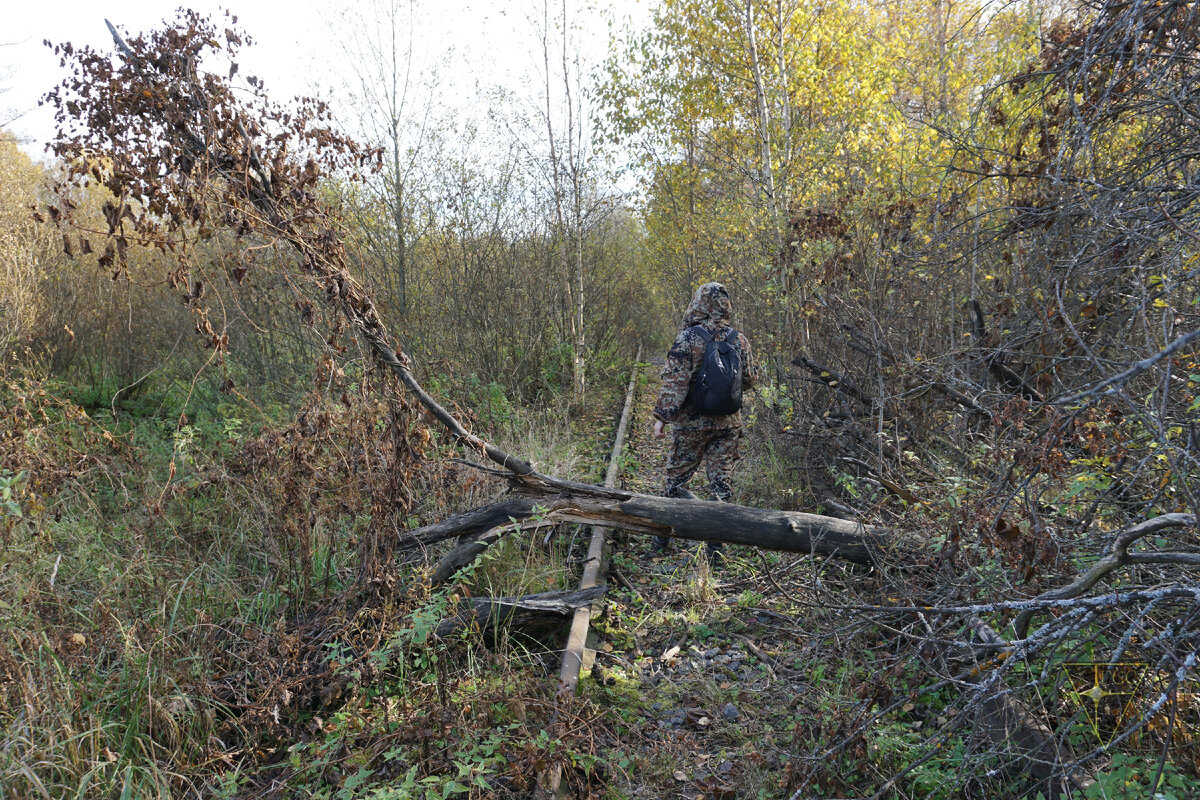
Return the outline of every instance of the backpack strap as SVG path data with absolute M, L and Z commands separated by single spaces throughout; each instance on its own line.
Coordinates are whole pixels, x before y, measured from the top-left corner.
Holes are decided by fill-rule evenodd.
M 711 333 L 701 324 L 692 325 L 690 330 L 698 334 L 705 343 L 705 353 L 701 358 L 700 367 L 699 371 L 696 371 L 696 365 L 693 365 L 693 372 L 689 381 L 689 386 L 683 402 L 690 404 L 695 407 L 693 395 L 697 387 L 697 381 L 704 372 L 705 367 L 704 360 L 707 356 L 708 348 L 715 342 L 715 335 Z

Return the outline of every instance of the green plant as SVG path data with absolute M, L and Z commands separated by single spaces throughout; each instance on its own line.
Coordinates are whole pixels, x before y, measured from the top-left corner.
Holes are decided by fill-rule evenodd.
M 738 595 L 737 602 L 740 607 L 745 608 L 750 608 L 759 607 L 763 604 L 764 596 L 762 592 L 754 590 L 746 590 Z
M 1196 797 L 1200 791 L 1200 781 L 1183 775 L 1170 760 L 1161 761 L 1155 757 L 1116 752 L 1112 757 L 1107 769 L 1094 773 L 1096 781 L 1085 789 L 1084 796 L 1092 800 L 1128 800 L 1151 797 L 1155 800 L 1183 800 Z
M 871 737 L 871 760 L 889 770 L 899 770 L 920 757 L 921 762 L 909 770 L 906 780 L 916 796 L 938 800 L 959 797 L 958 773 L 965 753 L 965 743 L 960 736 L 952 736 L 947 740 L 937 739 L 933 755 L 928 754 L 929 736 L 905 722 L 893 722 L 879 727 Z
M 27 471 L 23 470 L 15 474 L 0 473 L 0 515 L 12 518 L 22 518 L 23 514 L 20 504 L 16 501 L 16 492 L 19 486 L 24 483 L 28 475 Z

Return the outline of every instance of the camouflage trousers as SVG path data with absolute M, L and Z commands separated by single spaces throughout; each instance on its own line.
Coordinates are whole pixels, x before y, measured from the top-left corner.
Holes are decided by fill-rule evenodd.
M 742 429 L 738 427 L 718 429 L 682 429 L 673 427 L 671 433 L 671 447 L 665 471 L 666 478 L 663 493 L 667 497 L 685 497 L 686 486 L 699 467 L 704 463 L 711 499 L 726 502 L 731 500 L 731 489 L 730 476 L 739 456 Z
M 724 502 L 731 502 L 731 473 L 738 459 L 743 432 L 741 426 L 716 429 L 694 429 L 673 427 L 671 431 L 671 445 L 666 467 L 663 496 L 678 498 L 692 497 L 686 486 L 703 462 L 705 468 L 711 499 Z M 666 537 L 656 537 L 655 547 L 663 550 L 667 543 Z M 710 552 L 720 549 L 720 543 L 711 543 L 707 546 Z

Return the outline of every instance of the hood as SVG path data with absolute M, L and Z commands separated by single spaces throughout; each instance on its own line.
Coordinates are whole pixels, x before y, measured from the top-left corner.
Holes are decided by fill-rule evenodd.
M 684 328 L 707 322 L 711 322 L 718 325 L 728 325 L 732 323 L 732 308 L 728 292 L 721 283 L 711 282 L 698 287 L 684 315 Z

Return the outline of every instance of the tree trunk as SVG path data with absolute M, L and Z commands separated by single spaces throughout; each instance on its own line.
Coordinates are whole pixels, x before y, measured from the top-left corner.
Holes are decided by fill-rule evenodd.
M 460 535 L 474 536 L 504 523 L 536 517 L 540 520 L 602 525 L 639 533 L 752 546 L 772 550 L 830 556 L 855 563 L 877 565 L 915 555 L 882 530 L 851 521 L 807 513 L 755 508 L 722 502 L 663 497 L 619 492 L 553 480 L 544 485 L 545 475 L 517 484 L 542 496 L 536 501 L 521 499 L 485 506 L 430 526 L 401 534 L 402 547 L 419 548 Z M 471 546 L 484 539 L 464 543 L 463 554 L 478 548 Z
M 436 635 L 441 638 L 475 627 L 485 631 L 491 628 L 510 625 L 521 626 L 549 622 L 560 624 L 580 607 L 587 606 L 603 593 L 603 586 L 568 592 L 549 592 L 518 597 L 478 598 L 467 600 L 468 609 L 441 622 L 435 630 Z

